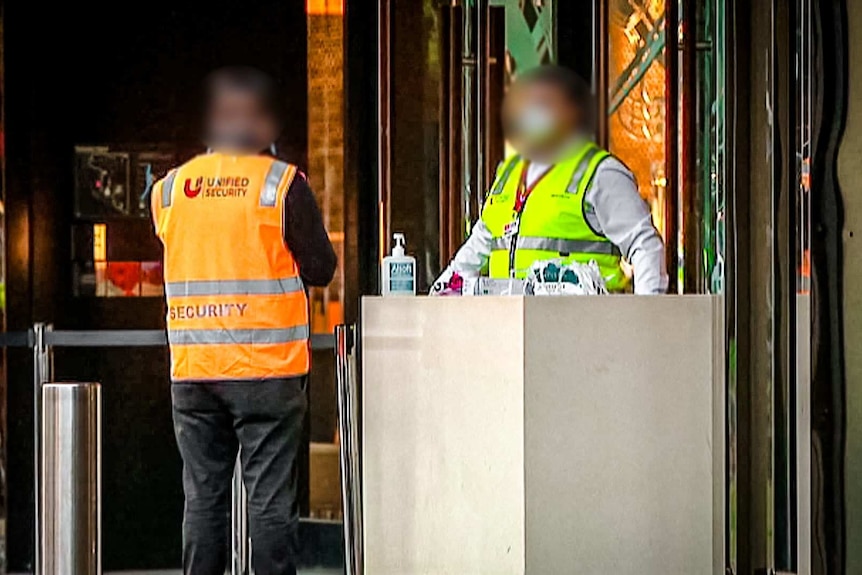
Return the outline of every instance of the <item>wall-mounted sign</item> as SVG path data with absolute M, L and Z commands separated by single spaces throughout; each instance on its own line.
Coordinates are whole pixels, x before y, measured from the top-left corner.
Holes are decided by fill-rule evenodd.
M 149 217 L 149 196 L 153 183 L 163 176 L 176 162 L 175 153 L 139 147 L 117 149 L 107 146 L 75 146 L 75 214 L 77 218 L 90 220 L 108 218 Z
M 84 218 L 95 217 L 130 216 L 130 157 L 128 153 L 111 151 L 106 147 L 76 147 L 75 170 L 75 206 L 76 216 Z

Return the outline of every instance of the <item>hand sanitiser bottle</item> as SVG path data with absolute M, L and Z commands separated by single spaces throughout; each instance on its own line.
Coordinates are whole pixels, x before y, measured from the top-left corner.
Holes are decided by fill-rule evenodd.
M 382 275 L 382 296 L 416 296 L 416 265 L 414 257 L 405 255 L 405 236 L 401 233 L 395 233 L 393 236 L 395 244 L 390 255 L 383 258 Z

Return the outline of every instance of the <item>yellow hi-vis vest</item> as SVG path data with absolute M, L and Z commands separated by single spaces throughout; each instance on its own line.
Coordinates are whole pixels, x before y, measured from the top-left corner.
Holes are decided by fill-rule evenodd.
M 586 218 L 585 195 L 590 186 L 599 163 L 611 154 L 592 143 L 587 143 L 574 148 L 565 159 L 552 167 L 536 184 L 529 194 L 520 214 L 514 211 L 526 163 L 518 155 L 508 159 L 499 169 L 492 188 L 486 199 L 481 218 L 493 236 L 489 265 L 490 278 L 504 279 L 511 277 L 524 278 L 533 262 L 560 258 L 564 263 L 596 261 L 610 291 L 621 291 L 627 286 L 627 279 L 621 267 L 620 250 L 603 235 L 592 229 Z

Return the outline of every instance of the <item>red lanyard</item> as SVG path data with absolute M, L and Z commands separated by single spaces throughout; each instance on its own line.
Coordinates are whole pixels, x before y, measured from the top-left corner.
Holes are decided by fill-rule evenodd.
M 529 162 L 525 162 L 520 177 L 515 202 L 513 209 L 514 213 L 519 217 L 524 210 L 527 199 L 535 188 L 550 170 L 549 169 L 542 173 L 531 185 L 527 186 L 527 179 L 530 165 Z

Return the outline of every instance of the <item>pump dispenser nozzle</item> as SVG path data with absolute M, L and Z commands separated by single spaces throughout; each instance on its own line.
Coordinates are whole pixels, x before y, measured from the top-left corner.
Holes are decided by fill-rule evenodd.
M 393 247 L 392 254 L 394 256 L 405 256 L 405 237 L 403 233 L 396 233 L 392 235 L 395 242 L 395 246 Z

